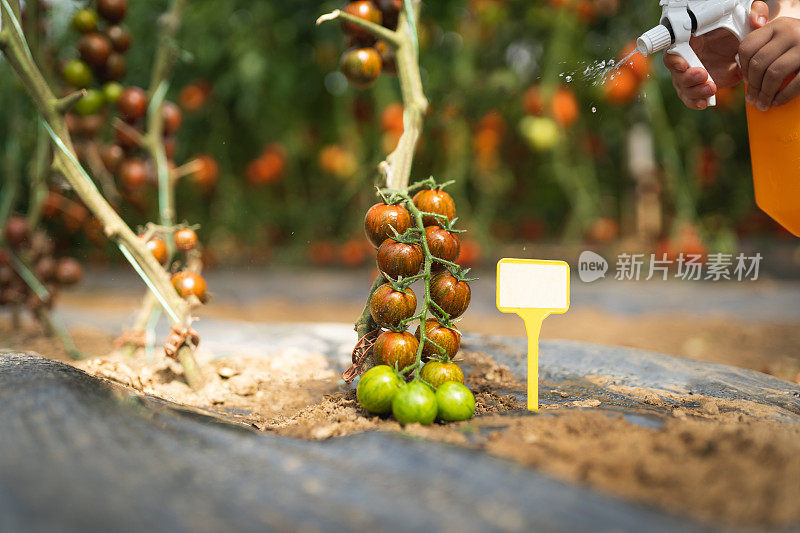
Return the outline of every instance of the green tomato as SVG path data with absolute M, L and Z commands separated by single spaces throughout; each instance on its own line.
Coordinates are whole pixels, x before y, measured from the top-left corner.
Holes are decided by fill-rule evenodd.
M 473 416 L 475 409 L 475 400 L 471 391 L 461 383 L 452 381 L 441 384 L 435 393 L 435 397 L 438 405 L 438 415 L 441 420 L 450 421 L 461 421 L 469 419 Z
M 92 83 L 93 77 L 90 67 L 84 62 L 78 59 L 75 59 L 68 62 L 64 67 L 62 74 L 64 81 L 71 86 L 78 88 L 86 88 Z
M 561 132 L 556 122 L 552 119 L 548 117 L 542 117 L 526 116 L 521 120 L 519 125 L 520 131 L 532 148 L 538 151 L 548 151 L 555 147 L 561 138 Z
M 429 425 L 435 420 L 437 413 L 437 404 L 436 397 L 431 388 L 423 382 L 415 381 L 404 385 L 397 393 L 392 402 L 392 411 L 396 419 L 403 425 L 413 423 L 419 423 L 423 425 Z
M 434 388 L 438 388 L 443 382 L 453 381 L 463 383 L 464 377 L 463 372 L 459 366 L 455 363 L 450 362 L 428 361 L 423 367 L 420 373 L 420 377 Z
M 94 10 L 85 8 L 77 11 L 72 20 L 72 26 L 74 30 L 80 33 L 88 33 L 96 31 L 98 26 L 98 15 Z
M 92 89 L 87 89 L 85 95 L 75 104 L 74 109 L 77 114 L 83 116 L 92 115 L 101 111 L 105 105 L 106 102 L 103 94 L 100 90 Z
M 404 384 L 402 378 L 390 367 L 386 365 L 379 365 L 370 369 L 361 377 L 357 389 L 357 397 L 359 402 L 364 409 L 371 413 L 378 414 L 388 413 L 392 407 L 392 402 L 396 394 Z
M 115 105 L 118 99 L 124 90 L 123 85 L 115 81 L 111 81 L 104 84 L 102 88 L 103 93 L 107 102 L 112 105 Z

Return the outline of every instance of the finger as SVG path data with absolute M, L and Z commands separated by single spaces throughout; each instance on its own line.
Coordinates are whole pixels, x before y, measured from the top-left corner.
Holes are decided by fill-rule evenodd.
M 751 7 L 750 20 L 751 28 L 754 30 L 765 26 L 769 18 L 769 7 L 764 1 L 754 1 Z
M 692 100 L 707 99 L 715 94 L 717 89 L 713 81 L 711 80 L 701 85 L 695 86 L 687 89 L 683 89 L 683 93 L 688 99 Z
M 799 95 L 800 95 L 800 76 L 795 76 L 783 89 L 779 90 L 771 105 L 778 106 L 785 104 Z
M 693 101 L 693 103 L 692 108 L 698 110 L 703 110 L 707 108 L 708 104 L 707 99 L 701 99 Z
M 759 99 L 764 77 L 767 71 L 773 64 L 780 57 L 788 50 L 788 43 L 773 40 L 756 53 L 751 59 L 745 72 L 745 79 L 748 85 L 748 96 L 750 96 L 748 103 L 756 105 Z
M 747 74 L 750 62 L 753 56 L 767 44 L 769 43 L 773 33 L 771 24 L 760 29 L 753 31 L 744 38 L 740 44 L 738 52 L 740 65 L 746 81 L 747 79 Z
M 700 86 L 707 82 L 710 78 L 708 72 L 704 69 L 700 67 L 693 67 L 684 72 L 673 76 L 680 88 L 685 89 Z
M 663 53 L 663 62 L 666 67 L 672 72 L 678 73 L 682 73 L 686 71 L 689 67 L 688 62 L 681 56 L 677 54 L 667 53 Z
M 764 76 L 756 104 L 757 108 L 763 111 L 767 110 L 771 105 L 783 82 L 790 74 L 797 71 L 800 66 L 800 52 L 797 48 L 793 48 L 774 61 L 768 68 Z

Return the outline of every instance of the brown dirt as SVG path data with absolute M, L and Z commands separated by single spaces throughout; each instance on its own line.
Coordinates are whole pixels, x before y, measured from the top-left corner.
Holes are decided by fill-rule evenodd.
M 399 432 L 483 451 L 545 472 L 557 478 L 585 484 L 598 490 L 718 524 L 756 526 L 780 526 L 800 523 L 800 427 L 780 425 L 768 419 L 771 409 L 748 402 L 693 397 L 693 408 L 682 395 L 609 385 L 603 376 L 592 376 L 591 381 L 636 399 L 654 409 L 641 414 L 656 421 L 653 427 L 625 417 L 592 397 L 575 398 L 574 391 L 567 386 L 542 386 L 543 397 L 556 398 L 538 416 L 524 411 L 524 405 L 511 393 L 524 392 L 524 386 L 509 369 L 495 363 L 488 353 L 463 353 L 467 385 L 477 394 L 476 418 L 460 424 L 402 427 L 390 418 L 367 415 L 358 405 L 353 390 L 338 389 L 338 379 L 322 354 L 284 350 L 266 358 L 232 357 L 213 361 L 210 354 L 198 354 L 209 384 L 197 394 L 181 381 L 181 367 L 170 361 L 147 362 L 142 355 L 127 359 L 117 355 L 78 362 L 77 366 L 93 374 L 166 399 L 232 417 L 264 431 L 297 438 L 325 439 L 371 430 Z M 666 351 L 661 347 L 679 342 L 666 338 L 678 331 L 713 331 L 720 343 L 731 348 L 734 341 L 755 346 L 747 355 L 751 368 L 785 361 L 782 354 L 790 353 L 774 348 L 788 341 L 775 337 L 778 326 L 751 326 L 726 322 L 714 326 L 705 321 L 633 319 L 606 316 L 584 316 L 583 329 L 572 333 L 630 345 L 621 338 L 643 343 L 639 347 Z M 39 329 L 30 325 L 16 332 L 0 319 L 0 346 L 66 356 L 56 341 L 41 338 Z M 81 349 L 103 355 L 111 349 L 111 339 L 95 330 L 83 329 L 72 332 Z M 743 359 L 725 360 L 732 351 L 712 350 L 709 359 L 742 364 Z M 640 329 L 641 325 L 655 333 L 649 339 Z M 666 414 L 655 418 L 653 412 Z

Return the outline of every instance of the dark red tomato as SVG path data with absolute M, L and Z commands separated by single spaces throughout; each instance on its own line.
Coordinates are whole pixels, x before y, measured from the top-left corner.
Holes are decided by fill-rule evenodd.
M 375 290 L 370 300 L 370 310 L 372 317 L 378 325 L 387 328 L 397 327 L 402 321 L 412 316 L 416 310 L 417 300 L 415 294 L 410 288 L 406 289 L 406 293 L 396 290 L 389 284 L 384 284 Z
M 460 281 L 450 274 L 450 272 L 443 272 L 431 278 L 430 287 L 430 291 L 431 299 L 453 318 L 460 316 L 465 312 L 470 302 L 471 296 L 471 290 L 467 281 Z
M 419 345 L 417 340 L 410 332 L 404 332 L 384 331 L 378 337 L 373 347 L 373 354 L 376 365 L 387 365 L 401 371 L 411 365 L 416 361 L 416 357 Z
M 69 257 L 60 259 L 56 268 L 55 276 L 58 283 L 66 286 L 73 285 L 79 282 L 83 279 L 83 268 L 79 262 L 73 258 Z
M 21 216 L 12 216 L 7 219 L 4 230 L 4 235 L 6 243 L 12 248 L 16 249 L 28 244 L 31 236 L 30 227 L 26 218 Z
M 112 52 L 109 56 L 102 73 L 104 78 L 107 80 L 119 81 L 123 79 L 127 72 L 127 63 L 125 57 L 120 53 L 116 52 Z
M 449 358 L 454 358 L 460 347 L 461 334 L 455 329 L 446 327 L 440 324 L 438 320 L 430 318 L 425 321 L 425 332 L 426 338 L 430 340 L 444 350 L 444 354 L 434 344 L 426 342 L 423 346 L 423 354 L 426 358 L 437 357 L 445 355 Z M 420 327 L 418 325 L 415 336 L 420 340 Z
M 61 195 L 54 192 L 50 192 L 41 205 L 40 212 L 42 217 L 48 220 L 54 219 L 62 210 L 64 205 L 63 198 Z
M 451 262 L 455 262 L 459 255 L 460 249 L 460 241 L 456 234 L 448 231 L 438 226 L 429 226 L 425 228 L 425 236 L 428 248 L 431 254 L 435 257 Z
M 172 283 L 179 295 L 183 298 L 188 298 L 193 295 L 197 297 L 204 304 L 207 300 L 207 286 L 205 280 L 200 274 L 190 271 L 179 271 L 172 276 Z
M 384 203 L 379 203 L 372 206 L 368 211 L 365 217 L 365 230 L 368 238 L 373 245 L 377 248 L 387 239 L 395 235 L 392 229 L 396 230 L 398 234 L 402 234 L 409 229 L 411 222 L 410 216 L 407 210 L 402 205 L 388 205 Z
M 397 28 L 399 13 L 403 6 L 402 0 L 376 0 L 375 2 L 382 14 L 383 20 L 383 25 L 388 28 L 393 30 Z
M 131 123 L 143 118 L 146 113 L 148 105 L 147 95 L 144 90 L 138 87 L 132 86 L 125 89 L 119 97 L 117 101 L 117 107 L 122 118 L 127 122 Z
M 196 232 L 188 227 L 175 232 L 174 236 L 174 240 L 176 248 L 184 252 L 188 252 L 196 247 L 198 240 Z
M 424 257 L 421 247 L 416 244 L 412 244 L 402 243 L 390 238 L 385 240 L 378 249 L 377 256 L 377 265 L 379 270 L 393 279 L 401 277 L 409 277 L 418 274 L 422 266 Z
M 164 152 L 168 160 L 174 159 L 175 154 L 177 150 L 177 141 L 175 137 L 167 137 L 163 139 Z
M 163 119 L 163 129 L 165 135 L 170 135 L 175 133 L 179 130 L 182 123 L 182 113 L 179 107 L 174 102 L 164 101 L 161 111 Z
M 148 171 L 147 166 L 141 158 L 132 157 L 123 160 L 119 165 L 118 170 L 118 177 L 124 189 L 129 192 L 133 192 L 139 190 L 148 184 Z
M 126 16 L 128 5 L 126 0 L 98 0 L 97 5 L 97 10 L 101 17 L 113 24 L 120 22 Z
M 452 221 L 455 216 L 455 204 L 451 196 L 442 190 L 434 189 L 429 190 L 422 190 L 415 194 L 413 198 L 414 205 L 421 211 L 445 216 L 448 220 Z M 441 225 L 441 222 L 432 216 L 425 216 L 422 223 L 426 226 L 437 225 Z
M 69 202 L 62 211 L 62 218 L 64 227 L 71 232 L 76 232 L 82 228 L 89 215 L 88 210 L 81 204 L 74 202 Z
M 372 1 L 366 0 L 356 0 L 346 5 L 342 10 L 349 14 L 379 25 L 382 25 L 382 13 Z M 375 37 L 368 31 L 359 27 L 352 23 L 342 20 L 342 29 L 346 35 L 354 37 L 364 44 L 370 44 L 375 41 Z
M 373 46 L 380 56 L 382 61 L 382 73 L 388 74 L 393 76 L 397 74 L 397 70 L 396 53 L 394 48 L 386 43 L 384 40 L 378 40 Z
M 146 248 L 150 251 L 157 261 L 163 265 L 167 262 L 168 254 L 167 246 L 164 240 L 158 237 L 152 237 L 146 244 Z
M 119 53 L 124 53 L 131 47 L 132 37 L 130 30 L 124 25 L 120 24 L 118 25 L 111 25 L 105 29 L 105 33 L 111 43 L 112 47 Z
M 82 60 L 92 67 L 96 69 L 104 67 L 112 51 L 112 47 L 111 43 L 107 37 L 99 33 L 94 32 L 82 35 L 77 44 L 77 49 Z
M 437 388 L 442 384 L 449 381 L 454 381 L 462 384 L 464 380 L 463 370 L 455 363 L 449 362 L 429 361 L 422 368 L 420 374 L 421 379 L 422 379 L 435 388 Z
M 53 280 L 55 276 L 57 264 L 55 260 L 50 256 L 44 256 L 37 260 L 33 267 L 33 271 L 37 279 L 43 282 L 47 282 Z
M 382 59 L 379 53 L 374 48 L 369 47 L 365 48 L 355 48 L 345 51 L 341 58 L 340 65 L 340 69 L 353 87 L 360 89 L 365 89 L 371 86 L 377 79 L 380 75 L 382 70 Z

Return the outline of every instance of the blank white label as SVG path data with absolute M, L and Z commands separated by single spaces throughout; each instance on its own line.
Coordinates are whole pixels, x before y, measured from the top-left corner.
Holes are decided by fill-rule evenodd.
M 533 263 L 501 262 L 498 269 L 497 304 L 499 308 L 536 308 L 562 310 L 566 311 L 568 307 L 569 268 L 566 264 L 558 263 L 547 264 Z

